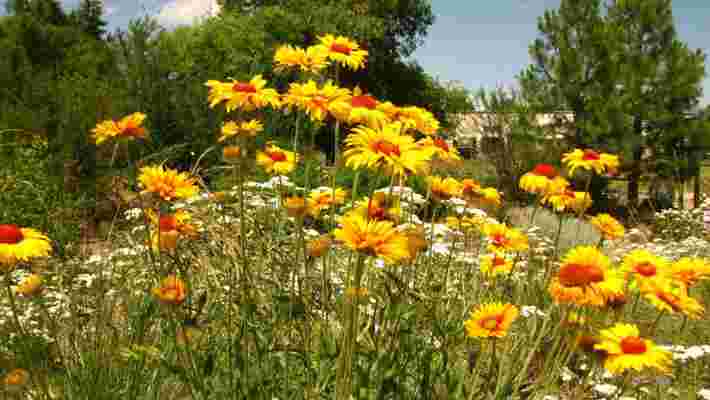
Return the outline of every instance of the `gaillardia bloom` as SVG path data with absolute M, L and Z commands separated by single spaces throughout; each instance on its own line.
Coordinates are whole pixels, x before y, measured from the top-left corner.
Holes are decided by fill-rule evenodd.
M 562 264 L 557 274 L 552 280 L 549 287 L 549 291 L 556 303 L 570 303 L 582 306 L 588 305 L 595 306 L 605 306 L 610 298 L 623 292 L 624 283 L 618 272 L 610 269 L 610 260 L 595 247 L 591 246 L 579 246 L 570 250 L 562 260 Z
M 494 252 L 519 251 L 527 250 L 529 246 L 527 236 L 515 228 L 511 228 L 502 223 L 487 223 L 483 225 L 482 231 L 489 241 L 488 250 Z
M 265 150 L 257 153 L 256 161 L 267 173 L 272 174 L 286 175 L 294 170 L 298 161 L 298 157 L 295 152 L 284 150 L 273 144 L 268 144 Z
M 221 136 L 217 139 L 220 143 L 232 137 L 252 137 L 263 131 L 263 125 L 259 120 L 253 119 L 252 120 L 239 122 L 233 121 L 229 121 L 225 122 L 221 129 Z
M 641 249 L 637 249 L 630 252 L 623 258 L 620 269 L 624 274 L 627 281 L 633 279 L 634 283 L 642 290 L 649 284 L 658 279 L 663 279 L 668 276 L 669 268 L 669 262 L 665 258 L 657 256 L 647 250 Z
M 401 212 L 400 201 L 399 196 L 395 195 L 390 196 L 384 192 L 377 192 L 373 194 L 372 198 L 366 197 L 358 202 L 352 212 L 368 220 L 376 220 L 374 221 L 388 220 L 394 223 L 398 223 L 400 218 Z
M 489 277 L 493 277 L 497 275 L 503 275 L 509 273 L 513 267 L 513 261 L 502 254 L 496 253 L 480 256 L 480 263 L 479 270 L 485 275 Z
M 198 187 L 195 185 L 196 179 L 185 172 L 178 172 L 177 170 L 165 168 L 161 165 L 159 166 L 147 166 L 140 169 L 140 173 L 138 179 L 140 186 L 144 188 L 140 193 L 154 193 L 162 199 L 166 201 L 171 201 L 177 199 L 185 199 L 193 197 L 198 194 Z
M 449 162 L 460 161 L 461 157 L 456 148 L 449 145 L 442 137 L 437 137 L 427 136 L 417 142 L 418 145 L 426 148 L 430 148 L 435 156 L 442 161 Z
M 29 228 L 21 228 L 13 224 L 0 224 L 0 272 L 10 270 L 18 261 L 28 261 L 33 258 L 38 257 L 47 257 L 51 252 L 52 248 L 48 237 L 36 230 Z
M 328 53 L 323 48 L 316 46 L 309 47 L 305 50 L 299 47 L 294 47 L 290 45 L 285 45 L 278 48 L 275 53 L 274 59 L 276 71 L 282 71 L 290 68 L 294 68 L 304 72 L 314 73 L 318 73 L 323 69 L 328 66 Z
M 613 374 L 620 374 L 629 369 L 639 372 L 649 369 L 657 370 L 662 373 L 670 373 L 672 366 L 672 355 L 670 351 L 661 348 L 648 339 L 641 338 L 638 328 L 634 325 L 629 324 L 617 323 L 613 327 L 600 331 L 600 343 L 594 345 L 594 349 L 606 351 L 604 365 L 605 369 Z
M 688 288 L 695 285 L 698 281 L 710 278 L 710 263 L 705 259 L 693 257 L 683 257 L 672 264 L 670 268 L 670 272 L 673 279 L 684 284 Z
M 334 235 L 337 240 L 341 241 L 349 248 L 355 251 L 368 255 L 382 258 L 387 264 L 393 264 L 408 258 L 408 242 L 406 237 L 394 227 L 392 223 L 388 221 L 368 221 L 356 214 L 348 214 L 340 220 L 341 227 L 334 230 Z
M 23 296 L 27 297 L 32 296 L 36 294 L 41 290 L 43 281 L 41 276 L 35 273 L 34 273 L 27 276 L 14 288 L 14 292 Z
M 404 107 L 399 107 L 396 118 L 393 122 L 402 122 L 404 131 L 406 132 L 410 130 L 416 130 L 425 135 L 435 135 L 440 127 L 440 123 L 431 112 L 422 108 L 414 106 L 408 106 Z
M 299 196 L 293 196 L 285 199 L 284 203 L 284 207 L 289 217 L 298 218 L 302 218 L 308 211 L 307 199 Z
M 519 187 L 526 192 L 540 195 L 541 194 L 545 194 L 549 189 L 551 182 L 558 174 L 556 169 L 552 166 L 548 164 L 538 164 L 532 171 L 528 172 L 521 177 L 519 183 Z
M 308 204 L 308 212 L 314 217 L 318 217 L 323 210 L 327 210 L 333 205 L 339 205 L 344 203 L 347 192 L 340 188 L 335 188 L 335 194 L 333 197 L 333 188 L 327 187 L 320 187 L 311 191 L 307 200 Z
M 350 96 L 350 90 L 339 87 L 329 80 L 320 89 L 315 81 L 311 80 L 305 83 L 301 83 L 295 82 L 290 84 L 289 90 L 284 99 L 284 104 L 288 107 L 295 107 L 306 112 L 313 121 L 324 121 L 329 114 L 329 110 L 333 104 L 339 101 L 346 101 Z
M 625 230 L 622 224 L 617 220 L 610 215 L 605 213 L 601 213 L 590 219 L 590 223 L 598 230 L 604 239 L 610 240 L 614 240 L 623 237 Z
M 364 68 L 366 59 L 368 52 L 360 48 L 359 44 L 345 37 L 341 36 L 336 37 L 330 34 L 319 37 L 320 45 L 314 46 L 318 52 L 325 53 L 328 58 L 336 62 L 342 66 L 354 70 L 358 70 Z
M 354 128 L 346 140 L 347 149 L 344 153 L 347 166 L 356 169 L 363 167 L 375 170 L 383 170 L 386 174 L 400 176 L 410 172 L 416 174 L 422 172 L 428 168 L 428 163 L 432 156 L 431 152 L 417 146 L 412 137 L 401 132 L 401 124 L 395 123 L 386 125 L 380 129 L 374 129 L 366 127 L 360 127 Z
M 186 299 L 187 289 L 185 283 L 178 277 L 174 275 L 170 275 L 163 279 L 159 287 L 153 289 L 152 292 L 161 302 L 170 305 L 179 305 Z
M 342 97 L 328 105 L 328 111 L 340 122 L 351 125 L 363 125 L 375 129 L 379 129 L 389 122 L 387 116 L 380 108 L 380 103 L 377 99 L 370 95 L 363 93 L 358 86 L 353 91 L 352 95 Z
M 642 288 L 642 293 L 645 299 L 661 311 L 666 311 L 672 314 L 680 313 L 691 319 L 700 319 L 704 312 L 704 307 L 695 299 L 689 296 L 686 287 L 669 279 L 657 279 L 650 282 Z
M 541 202 L 550 204 L 556 212 L 560 212 L 569 211 L 580 214 L 584 213 L 592 204 L 592 198 L 590 193 L 574 191 L 567 189 L 554 192 L 549 190 Z M 551 185 L 554 187 L 555 183 Z
M 248 82 L 233 81 L 225 83 L 214 80 L 209 80 L 206 84 L 209 88 L 208 101 L 209 99 L 211 108 L 223 102 L 226 102 L 226 111 L 229 112 L 236 109 L 247 111 L 251 111 L 269 106 L 276 107 L 280 106 L 279 94 L 273 89 L 265 88 L 267 82 L 263 79 L 261 75 L 257 75 Z
M 490 187 L 486 187 L 488 188 L 483 188 L 478 190 L 477 201 L 482 205 L 488 205 L 496 207 L 500 206 L 502 202 L 502 197 L 500 192 L 496 188 Z
M 428 176 L 426 180 L 433 199 L 440 201 L 446 200 L 461 195 L 462 191 L 462 184 L 455 179 L 450 177 L 442 178 L 438 176 Z
M 511 304 L 493 303 L 481 305 L 472 311 L 469 319 L 464 322 L 464 325 L 467 337 L 476 338 L 489 338 L 487 337 L 501 338 L 506 336 L 512 323 L 519 315 L 519 311 L 517 307 Z
M 151 209 L 146 212 L 152 224 L 158 228 L 153 230 L 151 237 L 151 244 L 155 250 L 174 250 L 177 246 L 177 242 L 180 237 L 194 238 L 198 236 L 197 228 L 190 223 L 191 219 L 191 215 L 185 211 L 179 210 L 173 214 L 163 214 L 158 217 Z
M 602 174 L 609 171 L 616 171 L 620 165 L 618 156 L 605 153 L 600 153 L 590 149 L 580 150 L 582 149 L 575 149 L 574 151 L 564 154 L 562 160 L 570 170 L 569 169 L 570 176 L 574 174 L 574 172 L 577 168 L 581 168 L 585 170 L 592 170 L 598 174 Z
M 30 375 L 28 371 L 21 368 L 17 368 L 10 371 L 5 375 L 4 375 L 0 381 L 0 386 L 10 392 L 16 392 L 20 390 L 29 383 Z
M 100 123 L 92 130 L 94 140 L 97 146 L 113 138 L 134 140 L 146 138 L 147 132 L 142 124 L 146 117 L 145 114 L 137 112 L 129 115 L 117 121 L 107 120 Z

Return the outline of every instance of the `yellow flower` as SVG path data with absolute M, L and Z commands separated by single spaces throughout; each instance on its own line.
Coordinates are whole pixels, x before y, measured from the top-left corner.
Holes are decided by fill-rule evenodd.
M 414 106 L 408 106 L 406 107 L 402 107 L 397 110 L 397 116 L 393 121 L 398 121 L 402 123 L 405 131 L 412 129 L 416 130 L 425 135 L 435 135 L 440 128 L 440 124 L 433 114 L 427 110 Z
M 548 192 L 547 196 L 543 198 L 543 203 L 549 203 L 555 211 L 559 212 L 570 211 L 581 214 L 589 208 L 592 204 L 592 199 L 590 194 L 586 192 L 579 192 L 566 189 L 556 192 Z
M 638 287 L 643 290 L 645 286 L 657 279 L 663 279 L 668 275 L 669 269 L 669 263 L 665 258 L 657 256 L 647 250 L 641 249 L 637 249 L 628 253 L 623 259 L 620 268 L 624 274 L 627 281 L 633 278 Z
M 617 220 L 610 215 L 605 213 L 601 213 L 590 219 L 590 223 L 599 230 L 600 234 L 607 240 L 614 240 L 623 237 L 625 230 L 622 224 Z
M 362 93 L 359 87 L 356 87 L 351 95 L 341 97 L 329 104 L 328 111 L 340 122 L 351 125 L 363 125 L 375 129 L 380 129 L 389 122 L 385 113 L 379 109 L 379 101 L 372 96 Z
M 152 290 L 152 293 L 162 302 L 169 305 L 180 305 L 185 300 L 187 291 L 185 283 L 179 278 L 174 275 L 170 275 L 163 279 L 160 286 Z
M 0 224 L 0 272 L 5 271 L 9 271 L 18 261 L 28 261 L 33 258 L 38 257 L 47 257 L 51 252 L 52 248 L 48 237 L 41 233 L 31 228 L 21 228 L 13 224 Z
M 303 197 L 297 196 L 292 196 L 294 197 L 289 197 L 285 200 L 284 205 L 288 216 L 295 218 L 301 218 L 306 214 L 308 210 L 307 201 Z
M 205 84 L 210 88 L 208 98 L 211 108 L 223 102 L 226 102 L 226 111 L 229 112 L 236 109 L 240 109 L 246 111 L 251 111 L 269 106 L 276 107 L 280 105 L 279 94 L 273 89 L 265 88 L 266 82 L 261 75 L 257 75 L 248 82 L 233 81 L 224 83 L 216 80 L 210 80 Z
M 482 305 L 472 311 L 469 319 L 464 322 L 465 329 L 467 337 L 478 338 L 486 338 L 490 337 L 501 338 L 506 336 L 513 322 L 519 315 L 519 311 L 517 307 L 511 304 L 492 303 Z
M 462 193 L 465 197 L 470 199 L 477 198 L 479 195 L 481 188 L 480 184 L 476 181 L 472 179 L 464 179 L 461 181 L 462 187 Z
M 329 209 L 333 205 L 339 205 L 344 203 L 347 192 L 340 188 L 335 188 L 335 196 L 333 196 L 333 188 L 323 187 L 311 191 L 307 200 L 308 204 L 308 212 L 314 217 L 318 217 L 323 210 Z
M 345 292 L 346 297 L 351 298 L 359 297 L 360 298 L 364 298 L 368 296 L 369 292 L 367 288 L 363 287 L 358 288 L 352 287 L 348 287 Z
M 355 70 L 364 68 L 366 59 L 368 52 L 361 49 L 357 43 L 345 37 L 341 36 L 336 37 L 330 34 L 319 37 L 320 44 L 316 46 L 316 51 L 326 53 L 328 58 L 336 62 L 342 66 Z
M 502 197 L 500 193 L 497 189 L 492 187 L 487 188 L 479 189 L 478 194 L 478 199 L 481 203 L 491 205 L 497 207 L 501 205 L 502 201 Z
M 687 287 L 694 286 L 699 280 L 710 278 L 710 263 L 705 259 L 699 258 L 683 257 L 672 264 L 670 268 L 670 272 L 674 280 L 681 282 Z
M 236 163 L 240 160 L 241 156 L 241 148 L 238 146 L 227 146 L 223 148 L 223 159 L 228 163 Z
M 318 237 L 309 241 L 306 246 L 306 253 L 308 257 L 320 257 L 324 255 L 330 248 L 332 244 L 331 238 L 327 235 L 322 235 Z
M 293 106 L 306 112 L 313 121 L 323 121 L 329 114 L 329 110 L 337 101 L 347 101 L 351 92 L 347 89 L 338 87 L 330 80 L 325 83 L 322 88 L 318 88 L 317 83 L 312 80 L 305 83 L 291 83 L 288 92 L 285 96 L 284 103 L 287 106 Z
M 555 168 L 548 164 L 538 164 L 533 170 L 525 174 L 520 178 L 519 187 L 526 192 L 536 194 L 544 194 L 548 191 L 551 184 L 551 180 L 555 178 L 558 174 Z
M 461 195 L 462 191 L 461 183 L 455 179 L 450 177 L 443 178 L 436 176 L 429 176 L 427 179 L 427 183 L 432 196 L 434 199 L 439 201 L 446 200 Z
M 670 351 L 660 348 L 650 340 L 641 338 L 637 327 L 630 324 L 617 323 L 613 327 L 600 331 L 601 342 L 595 345 L 594 349 L 606 351 L 604 365 L 605 369 L 613 374 L 620 374 L 629 369 L 639 372 L 648 369 L 654 369 L 663 373 L 670 373 L 672 366 L 672 355 Z
M 304 72 L 314 73 L 318 73 L 323 69 L 328 66 L 328 53 L 321 48 L 314 46 L 309 47 L 305 50 L 301 48 L 289 45 L 285 45 L 278 48 L 275 53 L 274 60 L 276 65 L 275 70 L 280 71 L 290 68 L 296 68 Z
M 591 246 L 579 246 L 570 250 L 562 260 L 562 264 L 557 274 L 552 280 L 548 289 L 556 303 L 570 303 L 578 305 L 604 306 L 612 298 L 623 292 L 623 280 L 616 271 L 610 269 L 610 260 L 595 247 Z
M 159 218 L 154 211 L 149 209 L 145 212 L 152 224 L 158 228 L 153 230 L 151 234 L 151 243 L 154 250 L 174 250 L 177 246 L 178 239 L 182 237 L 193 238 L 197 237 L 198 233 L 196 227 L 190 223 L 191 216 L 187 211 L 179 210 L 173 214 L 161 214 Z
M 661 311 L 666 311 L 672 314 L 679 313 L 683 314 L 692 319 L 700 319 L 704 312 L 704 307 L 695 299 L 687 295 L 687 288 L 681 284 L 676 283 L 668 279 L 655 279 L 642 288 L 642 293 L 644 298 Z
M 418 145 L 426 148 L 430 148 L 434 155 L 440 160 L 449 162 L 453 161 L 457 161 L 461 160 L 461 156 L 459 155 L 458 150 L 454 147 L 449 145 L 443 138 L 439 137 L 435 137 L 427 136 L 417 142 Z
M 483 255 L 481 258 L 479 269 L 484 275 L 491 277 L 498 275 L 508 274 L 513 268 L 513 261 L 498 253 L 492 253 L 494 254 Z
M 132 140 L 137 138 L 142 139 L 147 137 L 147 132 L 145 128 L 141 126 L 146 117 L 145 114 L 136 112 L 121 119 L 119 121 L 107 120 L 100 123 L 92 130 L 95 143 L 99 145 L 108 140 L 115 138 Z
M 43 281 L 41 276 L 33 273 L 24 278 L 14 289 L 15 293 L 28 297 L 37 294 L 41 289 Z
M 368 221 L 356 214 L 349 214 L 341 218 L 341 227 L 334 230 L 334 235 L 337 240 L 341 241 L 349 248 L 364 254 L 382 258 L 388 264 L 393 264 L 403 260 L 409 257 L 407 238 L 401 233 L 397 231 L 391 222 L 387 221 Z
M 138 180 L 140 186 L 144 188 L 140 193 L 154 193 L 164 200 L 169 201 L 176 199 L 185 199 L 193 197 L 198 194 L 198 188 L 195 184 L 196 179 L 192 177 L 186 172 L 178 172 L 177 170 L 165 168 L 162 165 L 158 166 L 149 166 L 141 168 Z
M 256 162 L 270 174 L 275 174 L 273 173 L 284 175 L 292 172 L 295 168 L 299 157 L 293 152 L 284 150 L 270 143 L 263 152 L 260 150 L 257 154 Z
M 253 119 L 252 120 L 239 122 L 231 121 L 225 122 L 221 129 L 221 136 L 217 139 L 220 143 L 232 137 L 252 137 L 263 131 L 263 125 L 259 120 Z
M 422 172 L 428 168 L 428 162 L 431 158 L 431 153 L 418 147 L 411 136 L 401 134 L 401 124 L 396 123 L 387 125 L 380 129 L 374 129 L 366 127 L 354 128 L 346 140 L 347 149 L 344 153 L 346 160 L 346 165 L 355 169 L 363 167 L 375 170 L 380 170 L 389 175 L 395 175 L 399 176 L 409 172 L 414 174 Z
M 12 370 L 5 375 L 0 382 L 2 385 L 0 386 L 6 389 L 10 392 L 15 392 L 19 391 L 23 387 L 28 384 L 30 378 L 30 374 L 26 369 L 17 368 Z
M 420 252 L 428 247 L 428 240 L 427 242 L 425 231 L 423 226 L 420 225 L 403 230 L 403 233 L 407 239 L 408 245 L 408 261 L 414 261 Z
M 376 192 L 371 198 L 367 197 L 357 202 L 357 206 L 353 209 L 352 213 L 355 213 L 368 220 L 373 220 L 377 221 L 388 220 L 394 223 L 398 223 L 400 218 L 401 210 L 399 196 L 390 196 L 383 192 Z
M 497 223 L 487 223 L 483 225 L 482 231 L 489 240 L 488 250 L 493 252 L 514 251 L 523 251 L 528 249 L 528 239 L 526 235 L 514 228 L 508 228 L 505 224 Z
M 572 176 L 577 168 L 581 168 L 585 170 L 592 170 L 598 174 L 602 174 L 606 172 L 612 172 L 617 170 L 620 164 L 617 156 L 605 153 L 599 153 L 590 149 L 580 150 L 582 149 L 575 149 L 574 151 L 564 154 L 562 160 L 570 170 L 569 172 Z

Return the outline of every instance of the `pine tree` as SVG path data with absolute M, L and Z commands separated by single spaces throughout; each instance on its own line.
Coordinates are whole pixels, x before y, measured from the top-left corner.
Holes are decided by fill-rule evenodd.
M 105 28 L 107 24 L 105 20 L 102 19 L 103 13 L 103 0 L 81 0 L 79 8 L 75 16 L 79 27 L 86 33 L 98 39 L 102 38 L 106 31 Z

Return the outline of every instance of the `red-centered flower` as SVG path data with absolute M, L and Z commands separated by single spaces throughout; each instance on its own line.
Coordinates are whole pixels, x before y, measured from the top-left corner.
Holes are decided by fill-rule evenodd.
M 351 103 L 353 107 L 361 107 L 366 108 L 372 110 L 376 109 L 378 102 L 373 96 L 369 95 L 356 95 L 351 98 Z
M 585 149 L 584 152 L 583 156 L 583 160 L 588 161 L 596 161 L 601 159 L 601 157 L 599 153 L 595 151 L 590 149 Z
M 383 154 L 390 157 L 394 155 L 399 156 L 401 155 L 400 151 L 399 146 L 388 141 L 384 140 L 379 140 L 371 143 L 371 148 L 374 152 Z
M 587 265 L 575 263 L 567 263 L 562 266 L 559 272 L 558 277 L 560 282 L 563 286 L 570 287 L 584 286 L 594 283 L 602 282 L 604 279 L 604 272 L 600 267 L 591 264 Z
M 552 166 L 548 164 L 540 163 L 542 164 L 537 164 L 533 171 L 533 173 L 540 176 L 544 176 L 550 179 L 551 179 L 557 176 L 557 172 L 555 168 Z
M 235 82 L 232 87 L 233 92 L 251 93 L 255 93 L 258 91 L 257 90 L 256 86 L 250 83 L 244 82 Z

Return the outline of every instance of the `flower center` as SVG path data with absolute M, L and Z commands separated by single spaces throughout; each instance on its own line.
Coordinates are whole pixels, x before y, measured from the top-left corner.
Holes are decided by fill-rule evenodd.
M 600 282 L 604 280 L 604 274 L 603 270 L 596 266 L 573 263 L 568 263 L 563 265 L 559 272 L 559 280 L 562 285 L 568 287 L 575 287 L 588 285 L 592 283 Z
M 350 55 L 352 51 L 352 49 L 348 45 L 340 43 L 334 43 L 330 46 L 330 50 L 334 52 L 346 55 Z
M 491 236 L 491 240 L 494 245 L 498 247 L 502 247 L 506 246 L 509 242 L 509 239 L 504 235 L 506 234 L 499 233 Z
M 653 264 L 646 262 L 641 264 L 640 264 L 635 267 L 635 271 L 639 274 L 645 277 L 650 277 L 655 276 L 657 272 L 657 268 Z
M 382 153 L 387 156 L 391 156 L 393 155 L 400 156 L 399 146 L 388 141 L 384 140 L 379 140 L 373 143 L 371 147 L 374 152 Z
M 11 224 L 0 224 L 0 244 L 16 244 L 22 241 L 24 237 L 20 229 L 17 225 Z
M 277 162 L 283 162 L 287 160 L 287 157 L 285 153 L 281 151 L 272 151 L 274 152 L 269 152 L 268 154 L 272 161 Z
M 544 176 L 551 179 L 557 176 L 557 172 L 555 168 L 552 166 L 548 164 L 539 164 L 534 168 L 533 173 L 540 176 Z
M 235 82 L 232 88 L 233 91 L 237 92 L 252 93 L 256 93 L 256 88 L 253 84 L 249 83 Z
M 177 230 L 177 220 L 175 216 L 173 215 L 165 215 L 160 217 L 159 222 L 159 228 L 161 232 L 166 232 L 173 231 Z
M 492 262 L 492 265 L 495 267 L 499 267 L 505 265 L 505 259 L 497 256 L 495 256 Z
M 637 337 L 626 337 L 621 340 L 620 346 L 622 350 L 625 354 L 642 354 L 646 352 L 647 348 L 645 342 L 641 338 Z
M 135 125 L 131 123 L 124 128 L 123 133 L 124 136 L 135 137 L 139 137 L 143 136 L 145 131 L 144 128 Z
M 593 150 L 589 150 L 589 149 L 584 151 L 583 160 L 586 161 L 596 161 L 600 160 L 600 154 Z
M 445 140 L 441 138 L 437 138 L 433 140 L 435 146 L 447 152 L 449 151 L 449 147 Z
M 373 96 L 367 95 L 362 95 L 358 96 L 352 96 L 351 103 L 353 107 L 360 107 L 370 109 L 375 109 L 377 106 L 377 100 Z
M 482 319 L 480 325 L 481 327 L 487 330 L 494 330 L 498 327 L 499 323 L 498 316 L 492 316 Z

